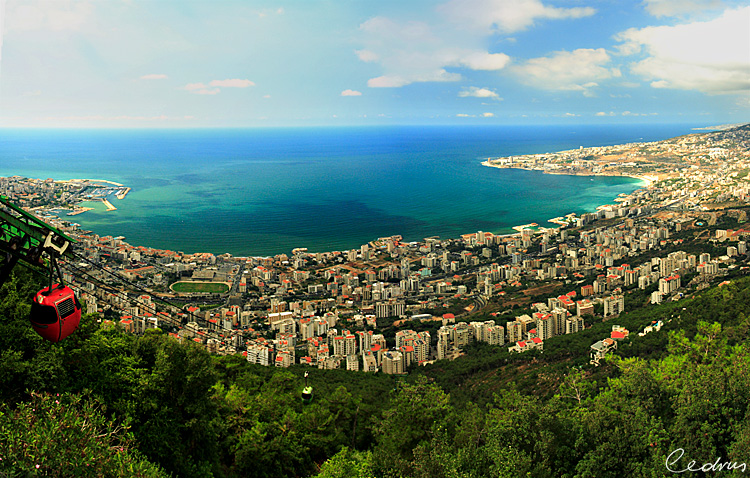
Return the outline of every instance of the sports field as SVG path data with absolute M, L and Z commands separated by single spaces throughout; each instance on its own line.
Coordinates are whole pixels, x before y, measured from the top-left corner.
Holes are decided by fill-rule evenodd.
M 229 287 L 226 283 L 206 282 L 189 282 L 181 281 L 173 284 L 169 287 L 175 292 L 182 293 L 225 293 L 229 291 Z

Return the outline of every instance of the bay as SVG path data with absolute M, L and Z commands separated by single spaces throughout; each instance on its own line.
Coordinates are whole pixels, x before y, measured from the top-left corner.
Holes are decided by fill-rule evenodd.
M 511 226 L 533 222 L 545 225 L 547 219 L 573 212 L 585 213 L 641 186 L 641 182 L 631 178 L 546 175 L 539 172 L 482 167 L 481 161 L 489 157 L 550 152 L 583 147 L 659 140 L 690 133 L 692 125 L 454 126 L 410 126 L 325 128 L 76 130 L 0 129 L 0 175 L 60 179 L 91 178 L 112 180 L 133 188 L 124 200 L 109 199 L 118 209 L 108 212 L 97 204 L 94 210 L 74 217 L 81 227 L 102 235 L 125 236 L 129 244 L 192 252 L 231 253 L 235 255 L 273 255 L 303 246 L 312 251 L 346 250 L 380 237 L 398 234 L 411 241 L 430 236 L 453 237 L 479 230 L 501 233 L 512 232 Z

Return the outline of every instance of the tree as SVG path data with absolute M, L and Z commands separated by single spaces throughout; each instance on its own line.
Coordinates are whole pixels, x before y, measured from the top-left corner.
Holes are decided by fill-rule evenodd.
M 422 444 L 428 442 L 439 428 L 444 425 L 449 409 L 449 397 L 436 385 L 429 383 L 425 377 L 419 377 L 414 384 L 405 383 L 401 389 L 396 392 L 389 408 L 385 410 L 379 423 L 375 426 L 377 443 L 373 451 L 374 468 L 377 474 L 388 476 L 413 476 L 414 451 Z
M 106 417 L 101 406 L 89 398 L 74 394 L 45 394 L 33 393 L 31 401 L 22 403 L 16 409 L 12 409 L 6 404 L 0 404 L 0 437 L 0 474 L 9 477 L 32 476 L 36 475 L 66 477 L 92 476 L 113 477 L 164 477 L 169 476 L 157 466 L 147 461 L 134 446 L 134 440 L 127 423 L 118 423 Z
M 340 451 L 325 462 L 321 468 L 320 473 L 315 476 L 318 478 L 374 478 L 372 467 L 372 456 L 370 452 L 358 452 L 347 447 L 343 447 Z

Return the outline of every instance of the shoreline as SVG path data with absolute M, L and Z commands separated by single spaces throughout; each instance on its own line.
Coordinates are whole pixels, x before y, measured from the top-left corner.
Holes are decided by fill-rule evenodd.
M 490 167 L 500 169 L 512 169 L 543 172 L 543 174 L 567 176 L 614 177 L 622 177 L 634 179 L 640 181 L 642 185 L 629 194 L 613 199 L 614 202 L 620 202 L 626 200 L 631 194 L 642 189 L 648 189 L 659 180 L 657 176 L 643 175 L 639 176 L 635 175 L 621 174 L 574 174 L 562 172 L 554 172 L 545 170 L 540 168 L 536 168 L 495 164 L 491 163 L 491 157 L 486 160 L 481 162 L 482 166 Z M 507 234 L 503 236 L 511 236 L 520 234 L 525 230 L 531 230 L 533 234 L 545 232 L 549 230 L 554 230 L 574 225 L 574 218 L 578 215 L 575 213 L 570 213 L 563 216 L 559 216 L 545 221 L 548 223 L 555 224 L 559 227 L 551 228 L 541 226 L 535 222 L 528 224 L 513 226 L 512 228 L 517 233 Z M 596 207 L 596 210 L 608 205 L 604 204 Z M 567 222 L 565 218 L 569 219 Z
M 543 168 L 539 162 L 545 156 L 560 153 L 544 153 L 505 157 L 488 157 L 480 163 L 484 166 L 502 169 L 520 169 L 532 171 L 540 171 L 545 174 L 575 176 L 613 176 L 629 178 L 638 181 L 633 190 L 617 198 L 611 199 L 616 202 L 620 199 L 624 201 L 631 197 L 636 191 L 651 188 L 660 179 L 655 175 L 617 174 L 617 171 L 597 172 L 589 172 L 582 174 L 567 170 L 556 170 L 552 168 Z M 498 228 L 494 234 L 504 237 L 518 236 L 523 233 L 535 235 L 576 226 L 579 213 L 571 213 L 569 209 L 568 214 L 563 214 L 548 220 L 542 217 L 530 218 L 529 224 L 515 225 L 509 224 Z M 132 189 L 118 182 L 102 179 L 71 179 L 58 181 L 62 183 L 97 183 L 108 185 L 103 187 L 117 190 L 114 195 L 119 200 L 123 200 Z M 107 212 L 118 210 L 106 197 L 93 199 L 104 203 Z M 73 216 L 92 209 L 83 207 L 78 203 L 69 216 Z M 337 246 L 322 244 L 321 250 L 330 251 Z M 267 251 L 267 254 L 277 255 L 287 253 L 284 249 L 276 252 Z M 594 212 L 605 203 L 594 209 L 584 211 L 579 214 Z M 460 238 L 462 234 L 455 234 L 445 240 Z M 523 159 L 532 159 L 527 163 L 523 163 Z M 492 161 L 506 160 L 499 164 Z M 612 200 L 600 198 L 605 201 Z
M 520 236 L 526 231 L 530 231 L 534 235 L 557 231 L 562 228 L 575 227 L 575 219 L 580 216 L 576 213 L 568 213 L 542 222 L 556 225 L 552 227 L 542 225 L 536 222 L 519 225 L 503 227 L 514 232 L 493 232 L 494 235 L 505 238 L 509 237 Z M 531 171 L 540 171 L 546 174 L 576 176 L 609 176 L 626 177 L 640 181 L 642 185 L 633 192 L 650 187 L 659 178 L 648 176 L 616 175 L 610 174 L 571 174 L 559 172 L 550 172 L 535 168 L 508 166 L 492 164 L 488 160 L 480 163 L 484 166 L 502 169 L 519 169 Z M 59 182 L 84 181 L 95 181 L 115 185 L 121 190 L 115 195 L 119 200 L 123 199 L 133 189 L 115 182 L 106 180 L 64 180 Z M 78 205 L 88 200 L 81 200 L 67 216 L 74 216 L 95 209 L 90 207 L 82 207 Z M 106 212 L 118 210 L 106 197 L 91 200 L 103 203 L 106 208 Z M 248 255 L 241 254 L 233 257 L 272 257 L 274 256 Z M 458 239 L 464 234 L 460 234 L 456 237 L 449 237 L 445 240 Z M 322 253 L 334 252 L 335 249 L 322 251 Z M 273 255 L 284 254 L 287 251 L 280 251 Z M 155 249 L 159 250 L 172 250 L 170 249 Z M 597 209 L 605 205 L 597 206 Z M 195 252 L 199 254 L 207 252 Z M 629 197 L 632 192 L 625 196 Z M 150 248 L 151 246 L 143 245 Z
M 519 166 L 512 166 L 493 164 L 489 158 L 486 160 L 481 162 L 481 165 L 499 169 L 513 169 L 531 171 L 538 171 L 544 174 L 554 175 L 575 176 L 606 177 L 624 177 L 638 180 L 645 183 L 643 187 L 638 189 L 647 189 L 653 184 L 658 181 L 658 177 L 646 175 L 613 174 L 598 174 L 594 173 L 590 174 L 574 174 L 562 172 L 555 172 L 549 171 L 539 168 L 535 168 Z

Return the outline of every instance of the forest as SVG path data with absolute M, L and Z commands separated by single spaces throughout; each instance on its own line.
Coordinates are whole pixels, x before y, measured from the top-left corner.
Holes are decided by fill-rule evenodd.
M 512 355 L 503 347 L 471 346 L 464 357 L 414 369 L 405 377 L 294 366 L 286 369 L 250 365 L 240 356 L 213 356 L 193 343 L 182 343 L 157 329 L 140 336 L 128 334 L 92 315 L 84 316 L 78 331 L 56 345 L 42 340 L 29 325 L 30 299 L 41 286 L 27 271 L 17 269 L 0 291 L 0 476 L 217 477 L 659 477 L 682 471 L 701 475 L 743 476 L 750 461 L 750 353 L 748 349 L 750 278 L 739 277 L 676 302 L 652 307 L 638 307 L 614 320 L 630 329 L 631 335 L 599 368 L 588 364 L 589 345 L 605 336 L 613 323 L 600 320 L 582 333 L 548 339 L 544 351 Z M 315 389 L 312 403 L 304 404 L 300 397 L 306 370 Z M 662 330 L 640 337 L 636 333 L 654 320 L 665 321 Z

